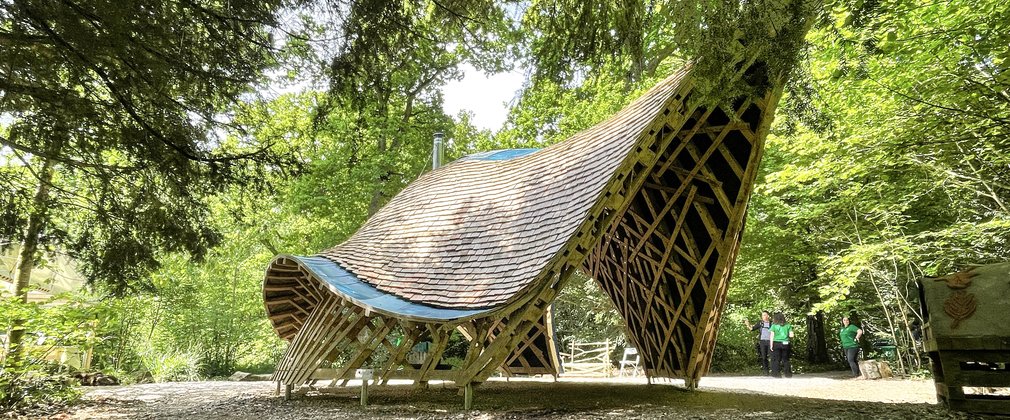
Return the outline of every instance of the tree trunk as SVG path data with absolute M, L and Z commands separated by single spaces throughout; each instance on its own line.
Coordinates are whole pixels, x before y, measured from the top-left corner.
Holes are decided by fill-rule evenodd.
M 35 266 L 35 261 L 41 234 L 45 226 L 48 207 L 49 194 L 53 175 L 53 167 L 54 161 L 50 156 L 43 161 L 43 165 L 38 174 L 38 186 L 32 202 L 27 228 L 21 243 L 20 252 L 15 270 L 16 275 L 15 296 L 19 298 L 22 303 L 28 304 L 28 295 L 31 273 Z M 13 323 L 9 341 L 8 366 L 19 363 L 22 353 L 21 345 L 24 332 L 24 319 L 16 319 Z
M 826 339 L 824 329 L 824 313 L 820 310 L 814 315 L 807 315 L 806 318 L 807 334 L 808 334 L 806 346 L 807 354 L 807 361 L 811 363 L 828 363 L 828 354 L 826 344 Z
M 890 334 L 895 345 L 897 343 L 898 337 L 894 325 L 894 318 L 887 302 L 880 289 L 876 280 L 876 277 L 871 271 L 868 277 L 875 291 L 887 322 Z M 905 366 L 902 355 L 896 358 L 898 365 L 899 372 L 906 373 L 908 372 Z

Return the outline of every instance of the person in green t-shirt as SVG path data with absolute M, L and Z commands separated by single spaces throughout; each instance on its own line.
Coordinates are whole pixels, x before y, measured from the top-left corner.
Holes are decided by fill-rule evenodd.
M 777 312 L 772 317 L 772 323 L 769 336 L 771 363 L 771 376 L 776 377 L 784 376 L 789 379 L 792 375 L 790 363 L 791 350 L 790 345 L 790 340 L 794 337 L 793 326 L 787 323 L 784 314 Z
M 858 361 L 859 347 L 859 341 L 863 332 L 858 326 L 851 324 L 848 317 L 842 317 L 842 327 L 839 332 L 840 342 L 854 378 L 861 377 Z

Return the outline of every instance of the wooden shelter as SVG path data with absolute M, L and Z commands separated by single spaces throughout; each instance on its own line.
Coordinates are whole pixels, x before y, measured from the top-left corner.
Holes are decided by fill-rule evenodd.
M 766 88 L 759 96 L 735 98 L 728 106 L 706 107 L 692 100 L 692 78 L 690 65 L 666 79 L 611 118 L 548 148 L 495 151 L 468 156 L 421 176 L 372 217 L 348 241 L 310 257 L 279 255 L 269 266 L 263 288 L 267 311 L 277 333 L 291 343 L 273 377 L 290 388 L 323 379 L 348 380 L 361 365 L 378 366 L 373 382 L 384 383 L 393 378 L 409 378 L 420 384 L 433 379 L 448 379 L 469 390 L 503 366 L 506 372 L 557 372 L 556 352 L 550 337 L 550 305 L 575 270 L 584 270 L 595 278 L 623 316 L 647 377 L 683 378 L 692 389 L 709 369 L 719 320 L 765 138 L 779 93 Z M 451 332 L 460 329 L 471 342 L 461 367 L 452 371 L 436 369 Z M 413 345 L 422 340 L 432 342 L 425 362 L 416 367 L 403 361 Z M 742 77 L 748 66 L 738 65 Z
M 983 266 L 935 279 L 922 279 L 919 283 L 922 316 L 924 320 L 923 336 L 925 348 L 930 357 L 938 400 L 953 409 L 973 412 L 1010 414 L 1010 262 Z

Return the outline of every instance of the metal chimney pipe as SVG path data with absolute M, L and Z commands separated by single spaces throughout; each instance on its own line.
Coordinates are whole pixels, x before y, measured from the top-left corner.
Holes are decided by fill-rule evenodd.
M 444 157 L 444 147 L 443 138 L 444 136 L 442 132 L 434 132 L 434 139 L 432 155 L 432 170 L 437 169 L 441 167 L 443 163 Z

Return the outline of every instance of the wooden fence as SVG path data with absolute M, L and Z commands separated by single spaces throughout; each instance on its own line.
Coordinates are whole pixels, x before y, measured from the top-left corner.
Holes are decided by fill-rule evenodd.
M 610 360 L 610 354 L 614 346 L 609 340 L 602 342 L 579 343 L 574 341 L 570 344 L 569 353 L 562 353 L 562 365 L 564 369 L 563 376 L 598 377 L 608 377 L 612 376 L 613 366 Z

